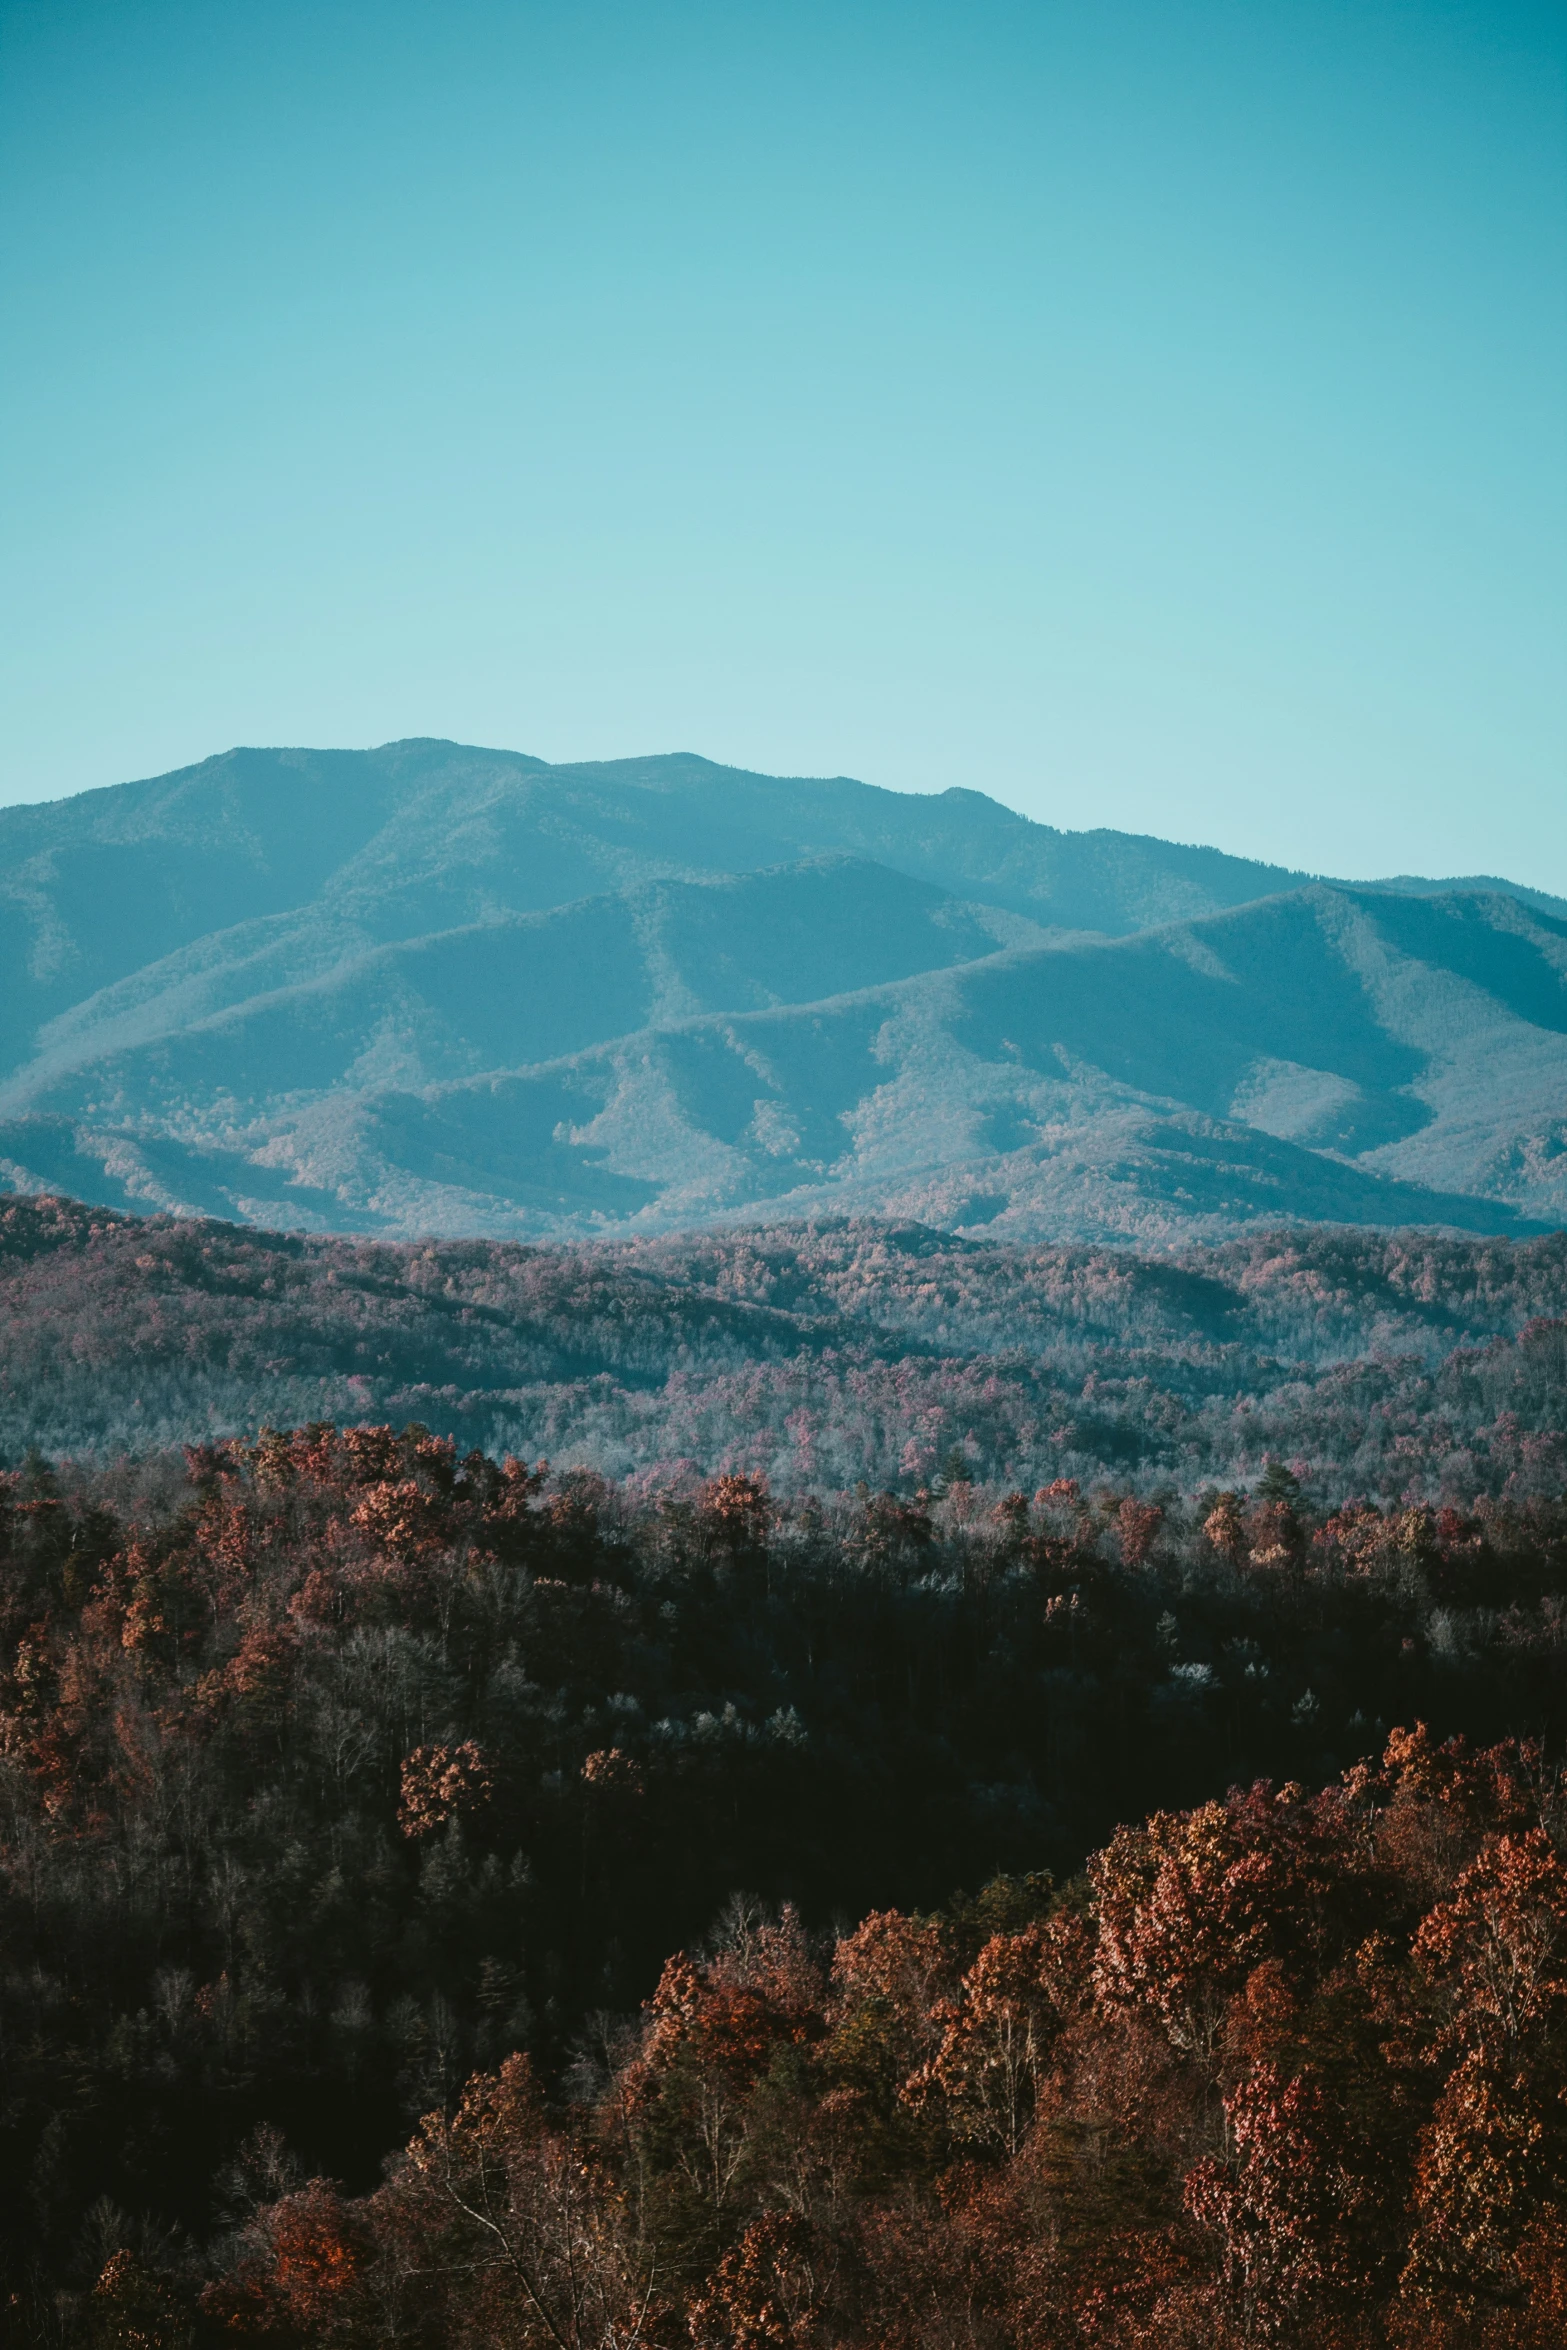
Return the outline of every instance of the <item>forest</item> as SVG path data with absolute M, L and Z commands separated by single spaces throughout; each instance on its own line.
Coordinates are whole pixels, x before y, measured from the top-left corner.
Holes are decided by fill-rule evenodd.
M 302 1424 L 134 1456 L 24 1457 L 5 1473 L 0 1521 L 0 2046 L 7 2337 L 29 2345 L 553 2345 L 577 2350 L 1229 2344 L 1554 2346 L 1567 2330 L 1567 1503 L 1552 1468 L 1562 1329 L 1537 1314 L 1551 1265 L 1502 1250 L 1444 1317 L 1469 1329 L 1485 1414 L 1527 1361 L 1540 1449 L 1457 1489 L 1381 1494 L 1267 1454 L 1246 1482 L 1054 1475 L 1032 1489 L 994 1478 L 959 1416 L 939 1457 L 886 1483 L 773 1486 L 752 1468 L 669 1461 L 655 1478 L 463 1448 L 429 1426 Z M 1437 1309 L 1411 1278 L 1404 1330 Z
M 282 1234 L 14 1196 L 0 1198 L 0 1466 L 19 1468 L 29 1449 L 110 1462 L 283 1425 L 420 1422 L 468 1451 L 536 1457 L 650 1485 L 695 1471 L 757 1475 L 778 1495 L 869 1486 L 912 1496 L 956 1450 L 971 1480 L 1030 1492 L 1059 1479 L 1110 1480 L 1147 1498 L 1257 1480 L 1271 1456 L 1287 1461 L 1308 1491 L 1447 1504 L 1567 1488 L 1561 1395 L 1567 1372 L 1567 1233 L 1520 1242 L 1421 1232 L 1297 1228 L 1149 1257 L 1114 1248 L 1003 1245 L 867 1218 L 543 1248 L 483 1239 L 392 1243 Z

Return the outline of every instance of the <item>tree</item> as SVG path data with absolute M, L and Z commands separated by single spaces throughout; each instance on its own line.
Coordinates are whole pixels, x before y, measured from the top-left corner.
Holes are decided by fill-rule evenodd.
M 1223 2278 L 1245 2341 L 1277 2341 L 1293 2335 L 1308 2304 L 1330 2298 L 1346 2302 L 1369 2283 L 1349 2226 L 1364 2192 L 1337 2152 L 1338 2130 L 1318 2084 L 1308 2075 L 1287 2076 L 1276 2064 L 1259 2065 L 1223 2102 L 1232 2150 L 1228 2162 L 1207 2158 L 1191 2171 L 1184 2187 L 1187 2211 L 1220 2239 Z
M 795 2212 L 767 2212 L 749 2224 L 737 2244 L 724 2254 L 703 2292 L 693 2301 L 689 2321 L 690 2338 L 703 2350 L 786 2350 L 818 2340 L 818 2321 L 823 2314 L 812 2233 L 807 2222 Z
M 432 2113 L 409 2148 L 404 2169 L 377 2198 L 381 2229 L 423 2244 L 423 2273 L 439 2291 L 439 2338 L 447 2345 L 511 2342 L 560 2350 L 642 2350 L 668 2331 L 653 2256 L 635 2237 L 622 2192 L 590 2143 L 549 2127 L 526 2058 L 512 2055 L 495 2074 L 474 2077 L 452 2119 Z
M 1484 1848 L 1461 1876 L 1452 1897 L 1429 1912 L 1413 1941 L 1414 1960 L 1438 1993 L 1443 2021 L 1439 2044 L 1457 2057 L 1421 2141 L 1415 2196 L 1418 2224 L 1405 2279 L 1409 2291 L 1504 2298 L 1519 2291 L 1518 2247 L 1567 2174 L 1567 2137 L 1562 2106 L 1567 2079 L 1567 1868 L 1541 1829 L 1500 1836 Z
M 1040 2083 L 1058 2034 L 1079 2001 L 1085 1984 L 1090 1938 L 1082 1921 L 1068 1912 L 1015 1934 L 992 1936 L 963 1978 L 958 1997 L 935 2010 L 944 2032 L 935 2056 L 910 2084 L 916 2098 L 939 2086 L 955 2136 L 1016 2156 L 1027 2132 Z
M 114 2252 L 93 2286 L 86 2328 L 94 2350 L 187 2350 L 195 2338 L 192 2312 L 166 2279 L 148 2270 L 128 2249 Z

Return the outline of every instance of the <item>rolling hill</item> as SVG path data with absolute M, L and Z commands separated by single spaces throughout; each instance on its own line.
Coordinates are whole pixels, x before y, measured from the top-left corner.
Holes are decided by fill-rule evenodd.
M 973 1475 L 1028 1491 L 1054 1477 L 1134 1479 L 1147 1491 L 1258 1476 L 1268 1455 L 1296 1459 L 1302 1478 L 1392 1496 L 1547 1491 L 1567 1460 L 1559 1425 L 1567 1325 L 1567 1234 L 1526 1241 L 1367 1231 L 1267 1231 L 1147 1257 L 1125 1247 L 1017 1246 L 858 1218 L 536 1247 L 505 1240 L 386 1242 L 119 1214 L 58 1199 L 0 1199 L 0 1473 L 43 1453 L 146 1461 L 155 1488 L 172 1448 L 299 1423 L 417 1422 L 460 1445 L 657 1480 L 743 1467 L 781 1490 L 917 1487 L 958 1448 Z

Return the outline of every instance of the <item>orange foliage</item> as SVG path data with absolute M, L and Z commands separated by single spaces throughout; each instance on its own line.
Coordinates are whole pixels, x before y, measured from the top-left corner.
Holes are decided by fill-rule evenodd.
M 452 2117 L 432 2114 L 383 2189 L 349 2206 L 318 2184 L 271 2207 L 231 2276 L 206 2296 L 211 2320 L 245 2330 L 472 2350 L 482 2343 L 834 2350 L 1191 2350 L 1285 2342 L 1306 2349 L 1545 2350 L 1567 2306 L 1567 1866 L 1544 1826 L 1518 1823 L 1534 1766 L 1524 1749 L 1435 1748 L 1419 1731 L 1391 1738 L 1383 1762 L 1316 1796 L 1266 1784 L 1120 1832 L 1091 1865 L 1092 1898 L 1029 1890 L 1046 1914 L 964 1943 L 1004 1886 L 949 1921 L 878 1911 L 840 1939 L 825 1971 L 796 1915 L 736 1909 L 715 1949 L 668 1960 L 634 2047 L 593 2109 L 550 2109 L 522 2058 L 474 2078 Z M 1424 1876 L 1439 1823 L 1459 1823 L 1468 1858 L 1433 1903 Z M 621 1778 L 607 1749 L 593 1781 Z
M 404 1834 L 413 1837 L 426 1835 L 450 1820 L 481 1805 L 490 1799 L 491 1783 L 488 1769 L 477 1745 L 470 1739 L 454 1746 L 436 1745 L 418 1747 L 405 1758 L 401 1771 L 401 1795 L 398 1818 Z

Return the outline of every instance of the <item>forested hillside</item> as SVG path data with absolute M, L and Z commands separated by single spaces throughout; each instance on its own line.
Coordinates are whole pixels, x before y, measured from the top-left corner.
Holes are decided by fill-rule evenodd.
M 280 2350 L 544 2350 L 1228 2350 L 1270 2340 L 1308 2350 L 1548 2350 L 1567 2313 L 1567 1408 L 1567 1241 L 1297 1228 L 1162 1254 L 994 1243 L 869 1217 L 555 1247 L 303 1237 L 17 1197 L 0 1203 L 0 2307 L 26 2350 L 206 2350 L 238 2336 Z
M 1518 1236 L 1567 1223 L 1567 907 L 1505 881 L 1330 883 L 1178 843 L 1037 825 L 968 788 L 923 798 L 836 779 L 766 778 L 683 756 L 560 768 L 520 755 L 417 740 L 370 752 L 236 751 L 171 776 L 0 815 L 0 1185 L 308 1231 L 552 1239 L 670 1231 L 713 1220 L 867 1213 L 1017 1241 L 1086 1240 L 1159 1247 L 1283 1221 L 1435 1226 Z
M 469 1455 L 423 1432 L 318 1428 L 193 1451 L 185 1467 L 12 1473 L 0 1518 L 4 2106 L 0 2142 L 12 2330 L 26 2343 L 492 2344 L 1371 2343 L 1546 2344 L 1560 2311 L 1567 1883 L 1559 1853 L 1567 1519 L 1557 1499 L 1380 1509 L 1336 1493 L 1309 1504 L 1280 1465 L 1247 1494 L 985 1489 L 954 1472 L 934 1491 L 778 1501 L 744 1475 L 644 1489 Z
M 120 1217 L 62 1200 L 0 1200 L 0 1458 L 149 1451 L 306 1421 L 418 1420 L 460 1444 L 652 1479 L 733 1470 L 764 1476 L 778 1492 L 870 1486 L 910 1494 L 945 1467 L 1005 1487 L 1108 1476 L 1145 1494 L 1257 1478 L 1270 1456 L 1290 1461 L 1309 1489 L 1435 1500 L 1551 1491 L 1561 1487 L 1567 1235 L 1514 1244 L 1434 1235 L 1294 1230 L 1154 1259 L 1092 1248 L 1013 1248 L 870 1219 L 546 1250 L 492 1242 L 374 1243 L 245 1232 L 229 1225 Z

